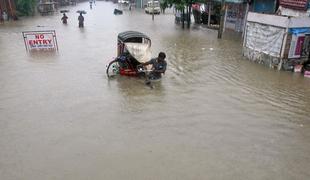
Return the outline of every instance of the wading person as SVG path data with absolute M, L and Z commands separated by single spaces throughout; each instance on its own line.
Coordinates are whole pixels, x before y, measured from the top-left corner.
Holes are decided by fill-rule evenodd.
M 1 13 L 0 18 L 0 23 L 1 25 L 4 21 L 1 11 L 1 8 L 0 11 L 0 15 Z
M 61 19 L 63 23 L 63 24 L 67 24 L 67 20 L 68 18 L 65 13 L 63 13 L 63 17 Z
M 150 84 L 150 80 L 156 80 L 161 78 L 161 74 L 165 73 L 167 65 L 167 62 L 165 60 L 166 56 L 165 53 L 161 52 L 160 52 L 157 58 L 154 58 L 149 61 L 145 63 L 142 63 L 143 66 L 150 65 L 151 63 L 152 67 L 151 69 L 152 71 L 147 75 L 147 79 L 146 84 Z
M 3 20 L 5 21 L 9 20 L 8 15 L 5 11 L 3 11 L 2 16 Z
M 90 1 L 89 0 L 90 8 L 91 10 L 92 8 L 92 3 L 94 2 Z
M 308 59 L 308 60 L 302 63 L 303 68 L 302 66 L 302 72 L 304 73 L 306 71 L 310 71 L 310 59 Z
M 81 12 L 78 18 L 79 24 L 80 29 L 82 27 L 84 27 L 84 17 L 83 17 Z

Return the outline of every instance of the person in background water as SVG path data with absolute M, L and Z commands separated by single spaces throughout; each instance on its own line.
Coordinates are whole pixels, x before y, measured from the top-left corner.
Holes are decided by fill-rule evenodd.
M 148 80 L 156 80 L 161 78 L 161 74 L 165 73 L 167 65 L 167 62 L 165 61 L 166 55 L 164 52 L 160 52 L 157 58 L 154 58 L 149 61 L 145 63 L 142 63 L 143 66 L 146 66 L 152 64 L 152 70 L 147 77 L 147 81 L 146 84 L 150 84 L 150 81 Z
M 84 27 L 84 17 L 83 17 L 81 12 L 78 18 L 79 24 L 80 29 L 82 27 Z
M 92 0 L 89 1 L 90 7 L 91 10 L 92 8 Z
M 4 21 L 2 14 L 2 10 L 0 8 L 0 23 L 1 25 Z
M 4 12 L 3 10 L 2 17 L 4 21 L 8 21 L 9 20 L 8 15 L 5 10 Z
M 63 17 L 61 19 L 63 23 L 63 24 L 67 24 L 67 20 L 68 18 L 65 13 L 63 13 Z
M 305 71 L 310 71 L 310 57 L 308 60 L 302 63 L 303 66 L 302 69 L 303 74 Z

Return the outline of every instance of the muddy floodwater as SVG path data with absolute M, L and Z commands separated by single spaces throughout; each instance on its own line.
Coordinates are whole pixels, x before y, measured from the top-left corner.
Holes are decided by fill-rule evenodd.
M 174 17 L 171 11 L 164 15 L 155 16 L 155 21 L 141 10 L 124 11 L 124 15 L 114 16 L 113 11 L 117 5 L 98 0 L 91 11 L 88 2 L 69 7 L 68 24 L 63 26 L 60 19 L 63 14 L 57 13 L 50 16 L 35 16 L 0 25 L 0 180 L 9 180 L 153 180 L 310 180 L 310 80 L 296 73 L 278 71 L 247 61 L 241 54 L 242 41 L 239 34 L 225 32 L 222 40 L 218 40 L 216 31 L 194 25 L 190 30 L 182 30 L 180 26 L 174 24 Z M 154 57 L 161 51 L 166 51 L 168 66 L 162 81 L 154 83 L 154 90 L 144 85 L 144 79 L 121 77 L 109 80 L 105 73 L 107 63 L 116 55 L 116 46 L 117 34 L 126 30 L 137 30 L 146 34 L 152 39 L 152 53 Z M 56 30 L 59 52 L 55 54 L 30 54 L 26 52 L 21 32 L 31 30 Z M 79 29 L 76 10 L 85 9 L 85 29 Z

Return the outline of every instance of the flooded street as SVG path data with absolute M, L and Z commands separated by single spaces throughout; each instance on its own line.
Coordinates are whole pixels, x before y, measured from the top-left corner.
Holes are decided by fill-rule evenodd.
M 246 60 L 242 55 L 242 41 L 239 35 L 226 31 L 222 40 L 217 40 L 217 31 L 195 26 L 188 30 L 174 24 L 174 17 L 171 13 L 155 16 L 155 21 L 141 10 L 125 11 L 123 15 L 115 16 L 112 12 L 117 5 L 99 0 L 91 11 L 87 2 L 70 7 L 68 25 L 61 24 L 61 14 L 57 13 L 52 16 L 38 16 L 0 25 L 0 180 L 78 180 L 93 179 L 118 180 L 122 179 L 145 180 L 198 180 L 202 179 L 223 180 L 243 179 L 248 180 L 305 180 L 310 178 L 310 80 L 298 74 L 273 70 Z M 142 79 L 121 77 L 109 80 L 106 75 L 106 64 L 116 56 L 117 34 L 127 30 L 142 31 L 152 39 L 152 56 L 157 56 L 158 52 L 163 51 L 167 54 L 167 70 L 161 81 L 154 84 L 154 89 L 148 88 Z M 56 30 L 59 52 L 55 54 L 30 54 L 26 52 L 22 32 L 31 30 Z M 78 8 L 87 10 L 84 29 L 78 29 Z

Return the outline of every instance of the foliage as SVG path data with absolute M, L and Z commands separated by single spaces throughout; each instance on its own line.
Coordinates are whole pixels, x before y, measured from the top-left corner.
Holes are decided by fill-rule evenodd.
M 16 8 L 20 16 L 21 15 L 27 15 L 25 16 L 33 15 L 35 11 L 36 0 L 18 0 L 14 1 L 16 2 Z
M 187 5 L 189 0 L 164 0 L 164 2 L 165 2 L 171 7 L 173 5 L 175 5 L 175 8 L 178 10 L 184 10 L 185 6 Z
M 161 9 L 165 9 L 169 6 L 168 5 L 167 1 L 164 1 L 160 2 L 160 5 Z
M 214 14 L 220 15 L 221 11 L 221 3 L 219 2 L 214 2 L 213 8 Z

